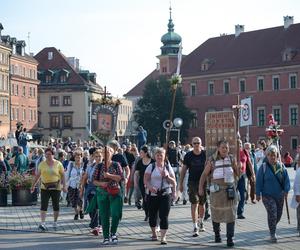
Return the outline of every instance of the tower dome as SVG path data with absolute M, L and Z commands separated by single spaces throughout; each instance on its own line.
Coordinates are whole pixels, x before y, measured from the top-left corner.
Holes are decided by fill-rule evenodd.
M 170 17 L 168 25 L 168 32 L 161 37 L 161 41 L 163 44 L 163 46 L 161 48 L 161 55 L 167 55 L 174 54 L 178 54 L 179 49 L 180 45 L 182 39 L 180 35 L 174 32 L 174 25 L 171 14 L 172 10 L 170 6 Z

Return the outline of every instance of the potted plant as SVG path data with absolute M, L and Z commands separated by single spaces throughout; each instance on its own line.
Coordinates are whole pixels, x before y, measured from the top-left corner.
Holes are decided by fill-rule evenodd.
M 8 186 L 8 181 L 7 177 L 5 173 L 2 173 L 0 176 L 0 206 L 7 206 L 7 202 Z
M 17 172 L 14 172 L 9 176 L 8 181 L 12 195 L 12 205 L 15 206 L 24 206 L 36 204 L 36 195 L 35 193 L 31 194 L 30 190 L 34 180 L 34 176 L 25 173 L 21 174 Z

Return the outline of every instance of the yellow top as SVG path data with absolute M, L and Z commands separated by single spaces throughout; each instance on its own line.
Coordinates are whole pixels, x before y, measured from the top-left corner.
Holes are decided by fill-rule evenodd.
M 54 160 L 54 163 L 52 167 L 49 166 L 46 161 L 41 162 L 38 167 L 39 174 L 40 172 L 41 174 L 41 189 L 46 189 L 44 185 L 44 183 L 52 183 L 57 182 L 62 179 L 61 178 L 61 177 L 64 173 L 64 169 L 62 163 L 56 160 Z M 61 188 L 60 181 L 59 184 L 57 186 L 56 190 L 61 190 Z

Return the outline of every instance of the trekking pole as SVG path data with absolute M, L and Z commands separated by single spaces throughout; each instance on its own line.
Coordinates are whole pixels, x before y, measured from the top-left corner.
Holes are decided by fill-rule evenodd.
M 292 224 L 290 222 L 290 217 L 288 205 L 287 198 L 287 196 L 285 196 L 285 202 L 287 214 L 288 224 Z

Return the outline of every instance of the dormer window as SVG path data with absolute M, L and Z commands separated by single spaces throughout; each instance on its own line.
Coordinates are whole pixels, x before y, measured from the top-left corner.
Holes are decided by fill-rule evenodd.
M 50 75 L 46 75 L 45 78 L 45 82 L 47 83 L 51 83 L 52 81 L 52 77 Z
M 53 52 L 48 52 L 48 60 L 52 60 L 53 58 Z
M 60 83 L 65 83 L 66 81 L 66 75 L 60 75 Z
M 62 69 L 59 73 L 59 81 L 60 83 L 64 83 L 67 82 L 67 79 L 70 73 L 68 70 L 64 69 Z
M 285 62 L 291 61 L 295 56 L 296 56 L 297 52 L 295 49 L 289 48 L 287 48 L 283 51 L 282 56 L 282 61 Z
M 206 58 L 202 61 L 201 66 L 201 71 L 206 71 L 211 67 L 214 62 L 212 59 Z

